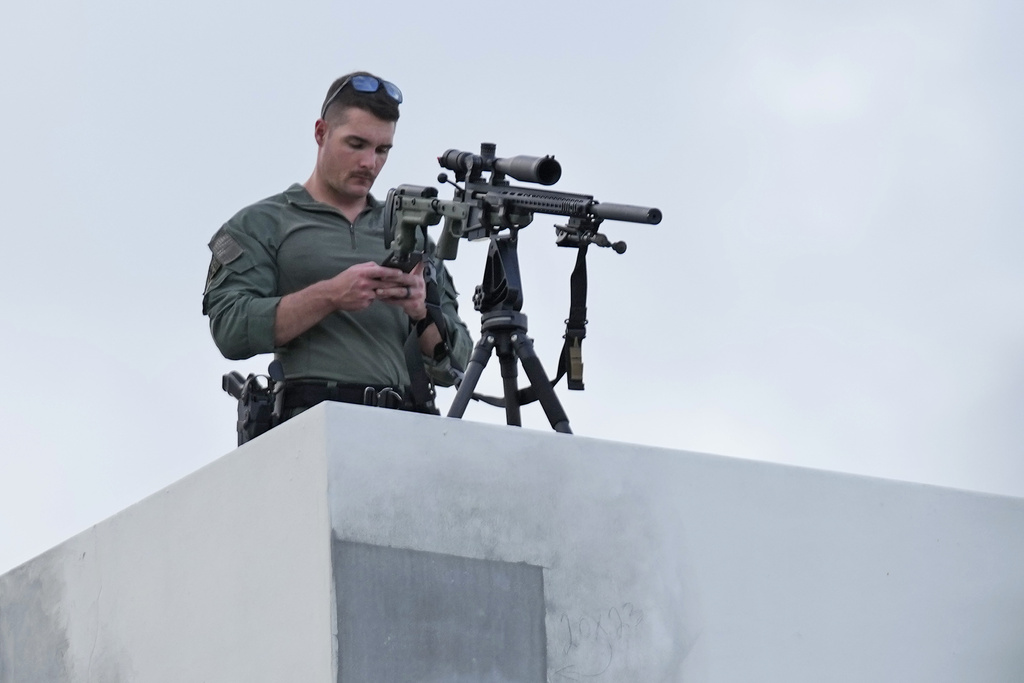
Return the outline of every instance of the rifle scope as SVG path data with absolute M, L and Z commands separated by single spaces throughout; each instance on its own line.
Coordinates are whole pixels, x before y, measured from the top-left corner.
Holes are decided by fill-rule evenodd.
M 481 147 L 481 155 L 449 148 L 438 159 L 440 166 L 457 173 L 468 173 L 471 179 L 477 179 L 482 171 L 492 171 L 509 176 L 517 180 L 545 185 L 553 185 L 560 179 L 561 173 L 560 163 L 552 156 L 539 157 L 520 155 L 507 159 L 494 157 L 494 144 L 484 143 Z

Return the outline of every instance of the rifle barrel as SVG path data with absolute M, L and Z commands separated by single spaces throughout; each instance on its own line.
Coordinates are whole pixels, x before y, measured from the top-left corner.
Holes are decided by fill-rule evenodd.
M 657 224 L 661 222 L 662 212 L 657 208 L 611 203 L 595 202 L 592 208 L 593 215 L 601 219 L 605 219 L 638 223 Z
M 662 212 L 656 208 L 613 203 L 604 203 L 596 201 L 592 196 L 586 195 L 512 186 L 492 186 L 481 183 L 467 185 L 467 190 L 474 195 L 483 195 L 485 200 L 492 199 L 489 203 L 498 204 L 509 200 L 517 208 L 532 212 L 574 217 L 583 217 L 590 215 L 596 218 L 638 223 L 659 224 L 662 218 Z

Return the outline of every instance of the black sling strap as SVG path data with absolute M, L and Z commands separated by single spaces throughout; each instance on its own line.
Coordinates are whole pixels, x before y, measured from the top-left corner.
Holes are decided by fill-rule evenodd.
M 567 374 L 567 385 L 570 390 L 584 390 L 583 376 L 582 341 L 586 337 L 587 311 L 586 303 L 588 282 L 587 277 L 586 258 L 588 243 L 582 243 L 579 247 L 576 264 L 570 279 L 570 305 L 569 316 L 566 321 L 565 341 L 560 358 L 555 383 L 563 374 Z

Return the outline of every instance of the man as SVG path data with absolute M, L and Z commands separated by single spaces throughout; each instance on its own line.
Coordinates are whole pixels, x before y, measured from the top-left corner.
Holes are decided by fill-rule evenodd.
M 329 90 L 313 130 L 318 152 L 310 179 L 240 211 L 215 234 L 209 245 L 213 253 L 203 304 L 216 344 L 226 358 L 241 359 L 273 351 L 285 373 L 285 418 L 326 399 L 363 404 L 369 387 L 375 396 L 391 387 L 402 396 L 393 407 L 424 410 L 424 405 L 412 405 L 410 366 L 420 363 L 434 383 L 451 385 L 450 365 L 465 368 L 473 342 L 457 311 L 456 292 L 446 269 L 437 268 L 441 315 L 428 315 L 423 263 L 408 273 L 379 265 L 388 253 L 384 243 L 384 207 L 369 193 L 391 150 L 402 97 L 398 87 L 364 71 L 337 78 Z

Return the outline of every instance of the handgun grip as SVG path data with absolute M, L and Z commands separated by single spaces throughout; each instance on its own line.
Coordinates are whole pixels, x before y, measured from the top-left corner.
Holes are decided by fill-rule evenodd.
M 241 399 L 242 391 L 244 386 L 245 380 L 241 374 L 235 371 L 222 376 L 222 389 L 237 399 Z

